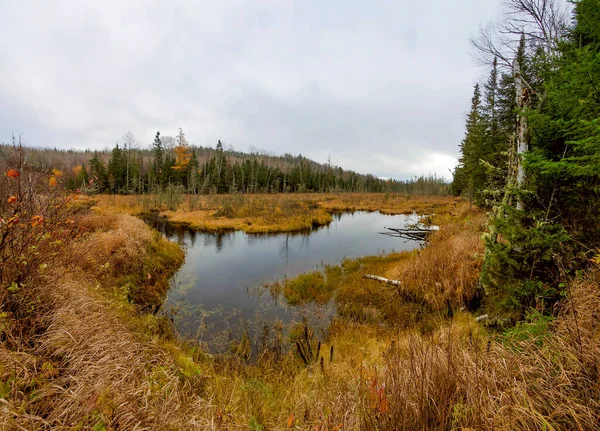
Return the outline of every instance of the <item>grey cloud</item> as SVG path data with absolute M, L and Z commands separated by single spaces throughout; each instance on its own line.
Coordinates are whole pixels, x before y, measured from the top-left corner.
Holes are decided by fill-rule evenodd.
M 132 130 L 140 142 L 150 143 L 156 130 L 172 135 L 182 126 L 191 141 L 199 145 L 213 145 L 218 138 L 241 150 L 254 146 L 278 153 L 300 153 L 324 162 L 329 155 L 345 167 L 382 176 L 400 178 L 423 172 L 445 174 L 455 161 L 466 109 L 477 74 L 470 60 L 468 38 L 481 22 L 493 17 L 497 1 L 466 0 L 459 2 L 432 0 L 426 2 L 371 0 L 293 1 L 265 0 L 209 2 L 181 1 L 153 1 L 58 2 L 1 0 L 3 13 L 0 29 L 0 140 L 9 141 L 11 132 L 25 132 L 24 139 L 31 145 L 72 148 L 103 148 L 119 140 L 125 131 Z

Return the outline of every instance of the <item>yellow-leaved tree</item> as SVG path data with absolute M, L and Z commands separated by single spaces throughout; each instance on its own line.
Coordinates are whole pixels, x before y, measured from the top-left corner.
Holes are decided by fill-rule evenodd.
M 183 171 L 187 168 L 192 157 L 192 153 L 182 128 L 180 128 L 177 138 L 177 145 L 174 149 L 175 155 L 175 164 L 171 169 L 178 171 Z

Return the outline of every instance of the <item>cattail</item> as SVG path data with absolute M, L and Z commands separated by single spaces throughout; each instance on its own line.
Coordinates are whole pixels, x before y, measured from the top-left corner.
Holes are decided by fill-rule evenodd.
M 320 364 L 321 372 L 324 373 L 324 358 L 321 356 L 320 360 Z
M 334 353 L 334 346 L 332 345 L 330 349 L 330 363 L 334 362 L 333 361 Z
M 301 358 L 307 366 L 309 364 L 308 360 L 301 343 L 300 341 L 296 341 L 296 344 L 298 352 Z
M 317 358 L 319 358 L 320 354 L 321 345 L 321 341 L 319 341 L 317 346 L 316 357 Z

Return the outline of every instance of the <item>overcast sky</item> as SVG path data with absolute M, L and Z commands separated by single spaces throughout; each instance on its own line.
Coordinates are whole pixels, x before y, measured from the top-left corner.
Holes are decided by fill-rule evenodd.
M 404 178 L 420 173 L 448 175 L 456 160 L 473 86 L 484 72 L 473 64 L 468 38 L 499 12 L 498 0 L 314 0 L 180 1 L 74 0 L 50 1 L 0 0 L 0 141 L 9 142 L 12 133 L 22 133 L 27 145 L 82 149 L 112 147 L 129 130 L 144 147 L 150 144 L 156 131 L 173 136 L 181 126 L 192 144 L 213 147 L 218 139 L 242 152 L 254 147 L 275 153 L 299 153 L 323 163 L 328 158 L 346 168 L 383 177 Z

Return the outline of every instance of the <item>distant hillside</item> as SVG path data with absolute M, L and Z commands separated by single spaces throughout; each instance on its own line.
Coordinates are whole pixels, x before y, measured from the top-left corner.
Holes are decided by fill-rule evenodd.
M 322 164 L 299 155 L 286 154 L 278 156 L 265 152 L 252 152 L 248 153 L 224 149 L 219 140 L 215 148 L 188 145 L 182 130 L 176 138 L 156 136 L 151 148 L 141 148 L 135 145 L 117 144 L 112 150 L 94 151 L 69 150 L 27 147 L 26 152 L 27 163 L 37 169 L 52 173 L 66 188 L 75 189 L 91 183 L 95 193 L 134 194 L 149 193 L 165 187 L 179 187 L 190 193 L 275 193 L 298 192 L 399 192 L 419 194 L 446 194 L 449 186 L 444 179 L 433 176 L 422 176 L 406 181 L 384 180 L 369 174 L 359 174 L 328 163 Z M 0 144 L 0 159 L 10 159 L 15 152 L 13 145 Z

